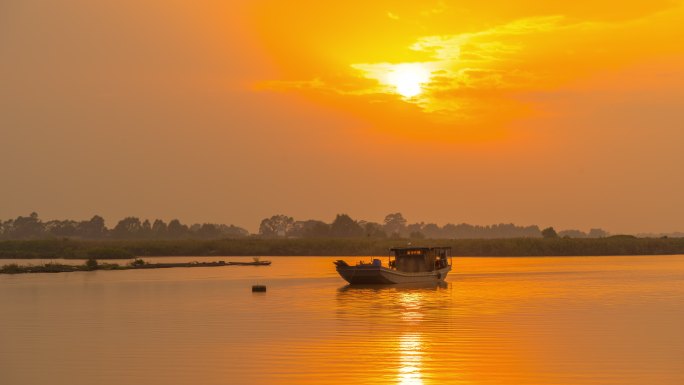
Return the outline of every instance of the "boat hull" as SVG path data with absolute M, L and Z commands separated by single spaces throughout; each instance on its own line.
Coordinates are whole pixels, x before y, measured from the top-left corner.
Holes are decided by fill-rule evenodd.
M 336 270 L 340 275 L 344 279 L 351 284 L 391 284 L 410 283 L 433 282 L 443 281 L 446 277 L 451 268 L 450 266 L 437 270 L 429 272 L 422 272 L 412 273 L 399 271 L 380 266 L 362 265 L 360 266 L 338 266 Z

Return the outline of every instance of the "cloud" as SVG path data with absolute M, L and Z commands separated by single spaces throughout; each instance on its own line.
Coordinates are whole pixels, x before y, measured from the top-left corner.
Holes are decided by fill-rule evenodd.
M 406 46 L 406 57 L 415 60 L 407 60 L 349 63 L 350 72 L 338 77 L 322 77 L 314 81 L 280 83 L 286 87 L 324 91 L 389 103 L 411 103 L 428 116 L 442 122 L 491 121 L 488 116 L 506 111 L 512 117 L 533 112 L 534 102 L 524 95 L 553 90 L 597 73 L 614 70 L 637 60 L 646 60 L 656 52 L 678 49 L 664 38 L 682 12 L 681 6 L 667 11 L 627 20 L 609 22 L 590 21 L 567 17 L 559 14 L 517 19 L 488 28 L 452 34 L 439 34 L 420 36 Z M 423 92 L 416 96 L 408 98 L 397 95 L 397 88 L 388 80 L 389 74 L 406 65 L 419 66 L 429 72 L 430 80 L 422 85 Z
M 428 113 L 439 112 L 443 115 L 451 115 L 455 121 L 488 112 L 479 106 L 477 100 L 468 100 L 468 93 L 474 90 L 508 90 L 530 85 L 535 80 L 535 75 L 517 67 L 515 63 L 520 60 L 518 56 L 524 48 L 522 39 L 511 39 L 515 37 L 523 37 L 527 35 L 545 33 L 566 27 L 563 16 L 548 16 L 518 20 L 482 31 L 452 35 L 425 36 L 419 39 L 408 48 L 426 55 L 431 59 L 413 64 L 420 65 L 431 73 L 431 81 L 424 86 L 424 91 L 420 96 L 406 100 L 415 104 Z M 368 93 L 394 93 L 394 89 L 385 80 L 388 74 L 395 68 L 406 63 L 382 63 L 360 63 L 350 65 L 363 77 L 376 80 L 377 86 L 364 90 Z
M 449 8 L 447 4 L 443 1 L 439 1 L 436 5 L 436 6 L 426 10 L 421 11 L 421 15 L 425 17 L 427 17 L 444 13 Z

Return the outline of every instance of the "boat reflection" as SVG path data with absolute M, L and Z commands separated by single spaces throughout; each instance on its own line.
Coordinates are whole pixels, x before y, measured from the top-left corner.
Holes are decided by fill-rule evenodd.
M 341 292 L 352 291 L 396 291 L 400 292 L 405 291 L 410 291 L 422 289 L 443 289 L 448 288 L 449 284 L 443 281 L 436 281 L 438 282 L 416 283 L 390 284 L 356 284 L 352 285 L 348 284 L 343 286 L 337 290 Z

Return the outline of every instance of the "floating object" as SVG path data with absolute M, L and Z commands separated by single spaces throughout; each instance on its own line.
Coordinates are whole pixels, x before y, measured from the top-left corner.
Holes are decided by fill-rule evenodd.
M 252 292 L 266 292 L 266 286 L 264 285 L 253 285 L 252 288 Z
M 440 282 L 445 279 L 452 266 L 451 259 L 451 247 L 403 247 L 389 249 L 394 258 L 390 254 L 388 267 L 382 266 L 380 259 L 374 259 L 369 263 L 360 262 L 356 265 L 352 266 L 341 260 L 334 262 L 337 271 L 341 277 L 351 284 L 388 284 L 430 282 Z

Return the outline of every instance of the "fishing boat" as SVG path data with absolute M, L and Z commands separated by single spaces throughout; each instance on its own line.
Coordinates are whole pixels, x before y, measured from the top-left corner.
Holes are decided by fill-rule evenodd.
M 342 278 L 351 284 L 394 284 L 405 283 L 436 282 L 443 281 L 452 267 L 451 247 L 404 247 L 390 249 L 386 266 L 382 265 L 382 260 L 375 258 L 369 263 L 361 261 L 353 266 L 342 260 L 335 261 L 336 269 Z

